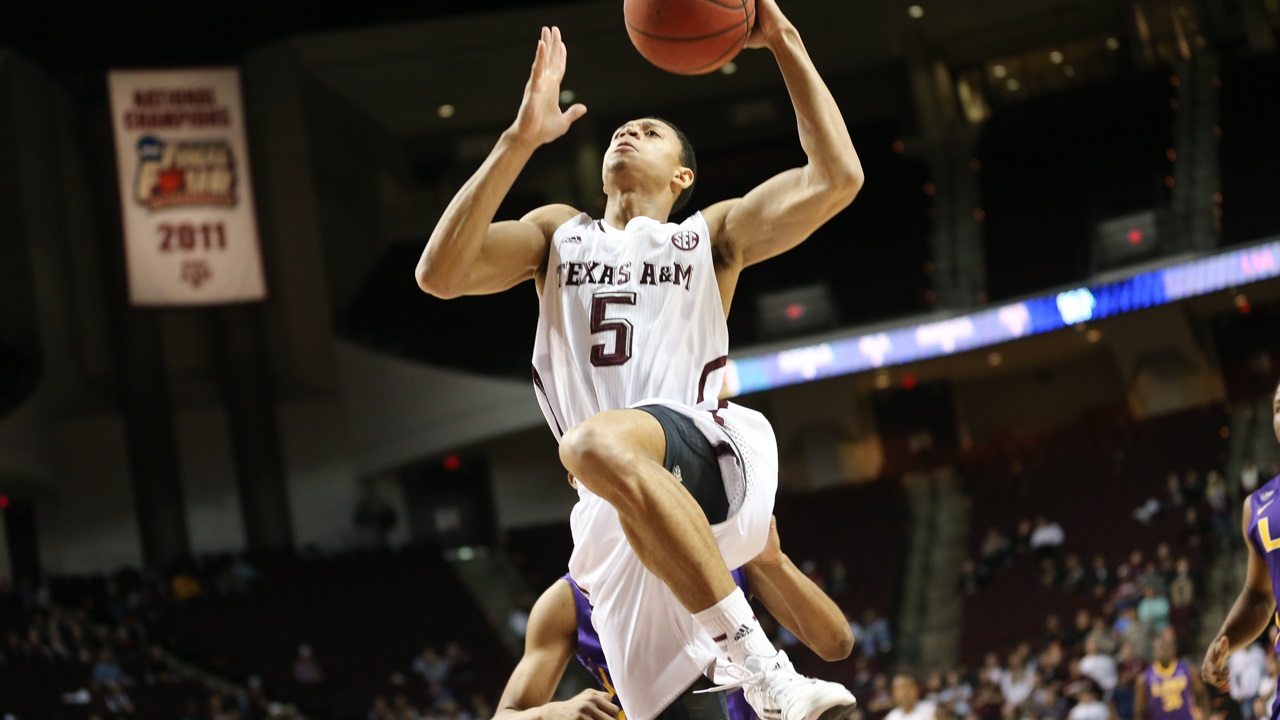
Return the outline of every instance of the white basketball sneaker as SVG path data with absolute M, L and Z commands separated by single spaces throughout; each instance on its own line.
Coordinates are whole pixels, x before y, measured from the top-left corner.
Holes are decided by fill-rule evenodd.
M 750 679 L 743 683 L 744 698 L 762 720 L 848 720 L 856 707 L 856 700 L 848 689 L 837 683 L 808 678 L 797 673 L 785 653 L 780 649 L 775 657 L 748 655 L 743 665 L 750 674 Z

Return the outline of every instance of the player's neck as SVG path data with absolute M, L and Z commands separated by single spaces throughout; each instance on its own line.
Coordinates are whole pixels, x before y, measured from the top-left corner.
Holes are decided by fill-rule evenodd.
M 666 222 L 670 214 L 671 207 L 661 199 L 652 195 L 647 195 L 640 192 L 627 190 L 628 191 L 616 191 L 609 195 L 604 214 L 604 221 L 616 229 L 623 229 L 634 217 L 647 217 Z

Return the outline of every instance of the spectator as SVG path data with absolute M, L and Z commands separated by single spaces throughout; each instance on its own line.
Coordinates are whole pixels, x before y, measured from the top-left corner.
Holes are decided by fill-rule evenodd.
M 451 668 L 451 662 L 442 656 L 432 647 L 426 647 L 418 657 L 413 661 L 412 666 L 413 671 L 422 676 L 425 682 L 429 683 L 438 682 L 443 682 L 448 678 Z
M 1094 556 L 1089 573 L 1089 580 L 1095 591 L 1095 594 L 1100 594 L 1098 591 L 1104 592 L 1110 588 L 1112 578 L 1107 566 L 1105 557 L 1100 554 Z
M 1109 655 L 1114 655 L 1118 648 L 1118 641 L 1115 633 L 1103 615 L 1097 615 L 1092 618 L 1091 628 L 1085 639 L 1086 646 L 1091 640 L 1096 646 L 1099 652 Z
M 886 715 L 885 720 L 935 720 L 937 712 L 935 702 L 920 699 L 920 688 L 915 678 L 911 674 L 901 673 L 893 677 L 892 688 L 892 697 L 895 707 Z
M 419 710 L 410 703 L 407 696 L 403 693 L 397 693 L 393 698 L 391 710 L 391 716 L 392 720 L 418 720 L 421 716 Z
M 1005 674 L 1001 677 L 1000 690 L 1005 700 L 1008 705 L 1017 706 L 1029 698 L 1037 679 L 1025 647 L 1021 647 L 1010 654 Z
M 887 619 L 879 616 L 876 610 L 869 608 L 864 611 L 863 620 L 863 626 L 866 636 L 866 644 L 864 648 L 864 653 L 871 657 L 889 653 L 892 648 L 892 640 L 889 625 Z
M 1087 683 L 1079 696 L 1078 701 L 1068 714 L 1068 720 L 1113 720 L 1113 711 L 1109 704 L 1103 700 L 1099 691 L 1092 683 Z
M 1082 590 L 1086 583 L 1086 570 L 1075 553 L 1068 553 L 1065 558 L 1061 581 L 1064 588 L 1073 592 Z
M 1116 657 L 1117 673 L 1117 684 L 1112 693 L 1112 702 L 1119 717 L 1123 720 L 1134 720 L 1134 704 L 1136 684 L 1147 664 L 1130 643 L 1123 643 Z
M 1020 555 L 1024 555 L 1028 554 L 1032 551 L 1031 540 L 1033 532 L 1033 527 L 1030 520 L 1023 518 L 1018 524 L 1016 528 L 1013 545 L 1015 554 Z
M 1094 681 L 1102 692 L 1104 698 L 1109 699 L 1118 682 L 1118 670 L 1115 658 L 1100 649 L 1097 640 L 1090 636 L 1085 642 L 1085 655 L 1080 661 L 1080 673 Z
M 1131 606 L 1121 612 L 1117 622 L 1116 630 L 1120 636 L 1122 647 L 1125 643 L 1130 646 L 1133 655 L 1145 662 L 1149 662 L 1152 655 L 1152 643 L 1154 636 L 1151 626 L 1141 620 L 1135 607 Z
M 1003 535 L 998 528 L 993 526 L 988 529 L 980 550 L 980 558 L 982 563 L 990 572 L 1001 566 L 1006 566 L 1012 562 L 1013 552 L 1009 539 Z
M 947 672 L 943 689 L 939 694 L 938 702 L 946 706 L 953 716 L 966 717 L 972 710 L 970 702 L 973 696 L 973 687 L 964 680 L 959 670 L 953 669 Z
M 873 676 L 870 700 L 867 706 L 867 711 L 873 715 L 880 716 L 888 712 L 895 707 L 894 695 L 890 688 L 887 676 L 883 673 L 878 673 Z
M 1063 529 L 1058 523 L 1049 521 L 1041 515 L 1036 519 L 1036 524 L 1030 538 L 1030 544 L 1033 551 L 1041 558 L 1056 558 L 1065 540 L 1065 535 Z
M 972 595 L 987 585 L 987 570 L 985 565 L 977 565 L 972 559 L 968 558 L 963 561 L 959 583 L 960 592 L 967 595 Z
M 1167 583 L 1165 577 L 1160 571 L 1155 561 L 1148 561 L 1144 566 L 1141 573 L 1137 578 L 1139 592 L 1145 594 L 1145 590 L 1148 586 L 1154 588 L 1157 595 L 1165 595 L 1167 592 Z
M 1039 582 L 1041 587 L 1048 588 L 1058 585 L 1059 573 L 1052 557 L 1044 557 L 1040 559 Z
M 313 686 L 324 682 L 324 673 L 322 667 L 314 655 L 311 646 L 307 644 L 301 644 L 298 648 L 296 657 L 293 666 L 293 676 L 296 683 L 303 686 Z
M 98 652 L 98 657 L 91 670 L 91 681 L 104 687 L 114 684 L 122 684 L 128 681 L 117 659 L 115 653 L 110 647 L 106 647 Z
M 532 606 L 527 597 L 521 597 L 512 607 L 508 615 L 507 623 L 510 630 L 517 638 L 522 640 L 526 637 L 530 611 Z
M 1159 592 L 1156 586 L 1148 583 L 1143 592 L 1143 599 L 1138 603 L 1137 612 L 1140 621 L 1150 626 L 1152 631 L 1157 635 L 1165 631 L 1169 627 L 1171 610 L 1168 598 Z
M 386 696 L 379 694 L 374 699 L 371 706 L 366 715 L 366 720 L 393 720 L 392 710 Z
M 1263 679 L 1268 673 L 1266 653 L 1257 642 L 1252 642 L 1233 653 L 1228 659 L 1228 667 L 1230 674 L 1230 696 L 1239 704 L 1245 720 L 1255 720 L 1253 713 L 1253 700 L 1258 697 Z
M 999 685 L 1005 673 L 1005 669 L 1001 666 L 999 656 L 994 652 L 987 652 L 984 658 L 983 664 L 978 673 L 980 683 L 990 683 L 994 685 Z
M 1186 501 L 1181 481 L 1176 473 L 1170 473 L 1166 480 L 1167 503 L 1168 507 L 1179 508 L 1183 506 Z
M 827 591 L 834 596 L 847 592 L 851 587 L 851 582 L 849 576 L 848 569 L 840 558 L 836 558 L 831 561 L 829 583 Z
M 1245 495 L 1249 494 L 1255 491 L 1259 485 L 1260 471 L 1254 460 L 1250 457 L 1246 457 L 1242 461 L 1240 472 L 1240 485 L 1242 490 Z
M 1044 628 L 1041 640 L 1042 645 L 1047 646 L 1057 643 L 1063 643 L 1065 636 L 1058 614 L 1048 614 L 1044 621 Z
M 1195 602 L 1195 583 L 1190 574 L 1190 561 L 1185 557 L 1179 557 L 1176 563 L 1176 571 L 1169 588 L 1169 600 L 1172 607 L 1177 608 L 1187 608 Z

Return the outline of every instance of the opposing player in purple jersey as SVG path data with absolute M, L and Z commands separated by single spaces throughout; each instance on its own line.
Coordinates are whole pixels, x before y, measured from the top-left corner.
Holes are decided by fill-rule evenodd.
M 527 625 L 525 652 L 503 691 L 494 720 L 603 720 L 626 717 L 624 709 L 620 708 L 598 636 L 592 626 L 590 603 L 567 575 L 551 585 L 536 602 Z M 846 658 L 854 647 L 851 627 L 838 606 L 782 553 L 775 523 L 771 522 L 768 544 L 752 562 L 733 572 L 734 581 L 746 594 L 755 596 L 771 614 L 824 660 L 834 661 Z M 661 720 L 703 720 L 726 717 L 730 720 L 756 720 L 756 716 L 738 689 L 726 695 L 685 693 L 662 713 Z M 602 689 L 585 691 L 563 702 L 550 702 L 569 661 L 575 655 Z
M 1280 476 L 1255 489 L 1243 502 L 1242 528 L 1248 550 L 1248 562 L 1244 586 L 1218 633 L 1207 650 L 1201 670 L 1204 681 L 1224 691 L 1228 688 L 1229 678 L 1226 662 L 1231 653 L 1256 640 L 1264 631 L 1275 615 L 1277 599 L 1280 595 L 1280 556 L 1275 551 L 1280 548 L 1280 508 L 1276 502 L 1280 487 Z M 1273 431 L 1280 442 L 1280 386 L 1273 397 Z M 1271 709 L 1271 720 L 1277 719 L 1278 706 Z
M 1153 644 L 1153 663 L 1136 680 L 1134 707 L 1134 720 L 1204 720 L 1208 717 L 1207 706 L 1207 697 L 1203 683 L 1192 671 L 1189 665 L 1177 657 L 1174 642 L 1169 634 L 1157 636 Z

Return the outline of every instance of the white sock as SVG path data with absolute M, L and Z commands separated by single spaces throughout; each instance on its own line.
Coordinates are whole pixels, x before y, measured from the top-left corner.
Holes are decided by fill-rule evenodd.
M 694 618 L 715 641 L 731 663 L 742 663 L 748 654 L 770 657 L 776 655 L 776 650 L 765 634 L 741 588 L 735 588 L 731 594 L 709 608 L 694 614 Z

